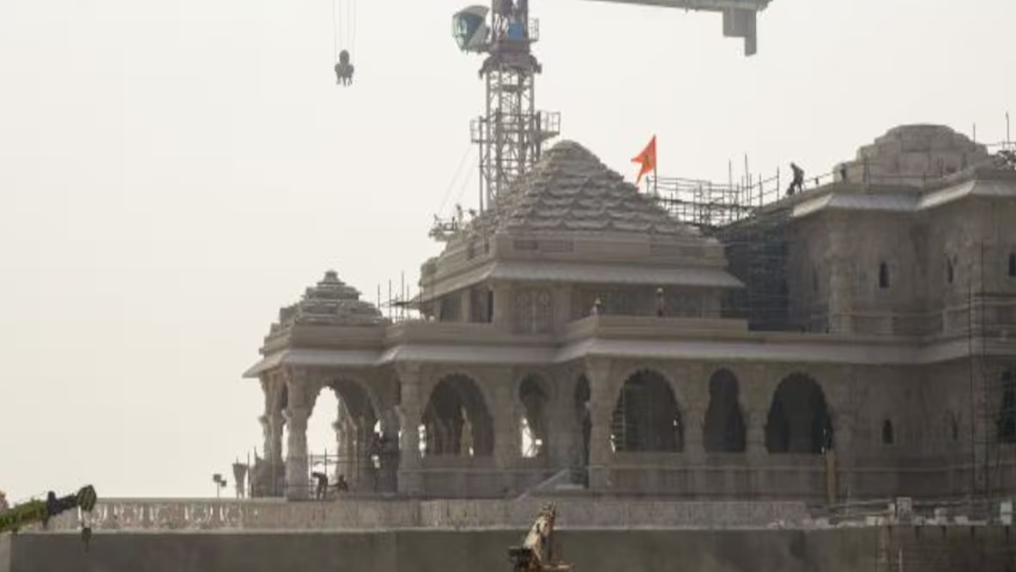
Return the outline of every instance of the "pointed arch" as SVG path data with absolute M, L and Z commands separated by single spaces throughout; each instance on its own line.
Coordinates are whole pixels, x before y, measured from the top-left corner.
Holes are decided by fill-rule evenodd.
M 774 393 L 766 425 L 766 448 L 772 454 L 792 453 L 797 454 L 819 454 L 834 446 L 834 436 L 831 418 L 824 393 L 818 383 L 810 376 L 800 373 L 794 373 L 782 380 Z
M 612 441 L 615 451 L 638 452 L 678 452 L 683 450 L 683 422 L 678 403 L 673 390 L 663 375 L 653 370 L 639 370 L 627 378 L 620 391 L 612 417 Z
M 711 376 L 709 386 L 710 399 L 705 418 L 704 444 L 707 452 L 715 453 L 719 452 L 738 453 L 746 451 L 746 427 L 739 399 L 739 383 L 737 377 L 728 369 L 720 369 Z
M 466 456 L 489 456 L 493 454 L 494 433 L 492 417 L 479 387 L 472 378 L 461 374 L 454 374 L 442 378 L 435 386 L 431 393 L 424 411 L 423 420 L 426 438 L 425 450 L 427 455 Z

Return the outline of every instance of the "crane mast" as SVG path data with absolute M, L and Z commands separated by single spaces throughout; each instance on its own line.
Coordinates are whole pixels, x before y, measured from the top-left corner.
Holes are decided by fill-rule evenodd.
M 492 207 L 500 194 L 517 178 L 538 161 L 544 143 L 559 133 L 560 114 L 536 111 L 534 78 L 543 68 L 532 52 L 532 46 L 539 38 L 538 21 L 529 17 L 528 0 L 492 0 L 491 7 L 471 6 L 459 12 L 453 19 L 455 36 L 461 50 L 485 55 L 479 74 L 485 83 L 485 114 L 472 121 L 470 128 L 472 142 L 478 145 L 480 154 L 480 211 Z
M 544 144 L 560 133 L 560 113 L 536 111 L 535 102 L 535 78 L 543 69 L 532 51 L 533 44 L 539 40 L 539 21 L 530 17 L 528 0 L 491 0 L 490 6 L 472 5 L 453 15 L 453 35 L 461 51 L 485 55 L 479 74 L 485 83 L 485 114 L 471 122 L 471 139 L 479 148 L 479 211 L 496 207 L 498 196 L 539 160 Z M 723 13 L 723 35 L 744 38 L 746 56 L 756 53 L 756 13 L 766 8 L 772 0 L 590 0 Z M 439 241 L 449 240 L 461 226 L 461 221 L 443 221 L 438 218 L 430 234 Z

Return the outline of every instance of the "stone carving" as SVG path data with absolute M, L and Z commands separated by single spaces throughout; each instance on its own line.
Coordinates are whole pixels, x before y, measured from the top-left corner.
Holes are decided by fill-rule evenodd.
M 286 332 L 296 325 L 361 326 L 376 326 L 390 323 L 373 304 L 359 299 L 360 292 L 340 280 L 335 271 L 329 270 L 316 286 L 307 288 L 301 301 L 280 310 L 278 322 L 272 325 L 269 336 L 275 336 Z

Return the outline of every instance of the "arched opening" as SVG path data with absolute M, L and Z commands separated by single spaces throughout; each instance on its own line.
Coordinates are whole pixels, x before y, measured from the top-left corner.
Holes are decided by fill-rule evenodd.
M 773 396 L 766 427 L 766 445 L 769 453 L 819 454 L 834 446 L 833 427 L 824 394 L 817 382 L 809 376 L 802 374 L 794 374 L 782 380 Z
M 320 475 L 324 475 L 330 488 L 341 482 L 355 490 L 380 490 L 394 487 L 398 444 L 384 435 L 379 417 L 365 388 L 355 381 L 340 379 L 325 385 L 314 399 L 313 407 L 307 428 L 308 462 L 313 484 L 317 484 Z
M 707 452 L 744 452 L 746 445 L 746 429 L 739 401 L 739 382 L 730 370 L 722 369 L 712 375 L 709 386 L 710 399 L 705 418 L 705 448 Z
M 612 418 L 612 444 L 615 451 L 634 452 L 680 452 L 683 448 L 683 427 L 678 405 L 674 395 L 666 379 L 658 373 L 648 370 L 643 370 L 634 374 L 625 381 L 617 401 Z
M 1002 373 L 1001 382 L 1001 397 L 998 414 L 998 431 L 1000 442 L 1010 444 L 1016 443 L 1016 368 L 1009 368 Z
M 451 375 L 441 380 L 433 390 L 424 411 L 423 420 L 425 441 L 424 452 L 425 456 L 490 456 L 493 452 L 493 422 L 480 390 L 472 379 L 463 375 Z
M 524 415 L 520 422 L 521 454 L 524 458 L 544 457 L 548 441 L 547 436 L 547 422 L 546 413 L 548 397 L 538 376 L 530 375 L 525 378 L 520 385 L 519 392 L 519 399 L 524 409 Z
M 893 445 L 895 442 L 894 427 L 892 421 L 888 419 L 883 421 L 881 433 L 881 439 L 883 445 Z
M 1008 260 L 1008 275 L 1011 277 L 1016 277 L 1016 253 L 1010 253 Z
M 953 284 L 955 276 L 954 273 L 954 266 L 952 260 L 947 258 L 946 263 L 946 279 L 948 284 Z
M 881 262 L 879 269 L 879 288 L 886 289 L 890 287 L 890 275 L 888 266 L 885 262 Z

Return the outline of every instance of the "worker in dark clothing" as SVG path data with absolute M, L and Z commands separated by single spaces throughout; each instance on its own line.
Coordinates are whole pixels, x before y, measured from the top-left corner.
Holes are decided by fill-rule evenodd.
M 349 491 L 349 487 L 344 475 L 339 475 L 336 485 L 336 490 L 340 493 L 344 493 Z
M 334 67 L 337 77 L 337 84 L 346 85 L 351 85 L 353 75 L 355 69 L 350 60 L 350 53 L 346 50 L 342 50 L 339 55 L 339 61 Z
M 790 186 L 786 192 L 787 196 L 791 196 L 797 192 L 801 192 L 803 189 L 804 171 L 794 163 L 791 163 L 791 167 L 793 174 L 793 178 Z
M 326 474 L 322 472 L 313 472 L 312 475 L 316 481 L 316 491 L 315 496 L 317 500 L 321 500 L 325 498 L 328 484 L 328 479 Z
M 664 292 L 662 288 L 657 288 L 656 293 L 656 309 L 658 317 L 663 317 L 665 314 L 665 299 Z

